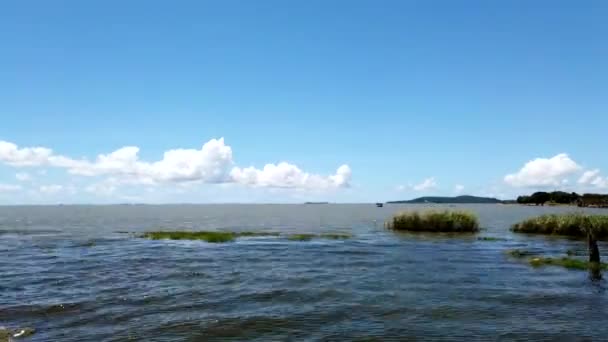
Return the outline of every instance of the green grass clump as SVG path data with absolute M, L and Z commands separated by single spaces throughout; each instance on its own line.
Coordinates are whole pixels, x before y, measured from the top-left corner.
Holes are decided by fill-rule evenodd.
M 288 236 L 288 240 L 295 241 L 308 241 L 312 240 L 315 236 L 316 235 L 310 234 L 293 234 Z
M 232 232 L 210 231 L 156 231 L 154 232 L 148 232 L 143 234 L 142 237 L 157 240 L 165 239 L 176 240 L 203 240 L 212 243 L 220 243 L 233 241 L 239 237 L 268 236 L 277 236 L 281 234 L 273 232 Z
M 143 234 L 143 237 L 155 240 L 167 239 L 174 240 L 203 240 L 212 243 L 216 243 L 231 242 L 236 238 L 237 234 L 232 232 L 203 231 L 195 231 L 191 232 L 187 231 L 158 231 L 154 232 L 148 232 Z
M 531 256 L 535 254 L 535 253 L 529 251 L 517 249 L 512 249 L 514 250 L 507 250 L 506 253 L 510 256 L 516 258 L 523 258 Z
M 571 269 L 583 269 L 581 270 L 596 268 L 604 269 L 608 268 L 608 265 L 604 263 L 599 264 L 595 263 L 591 263 L 585 260 L 577 259 L 566 257 L 559 258 L 541 257 L 536 257 L 529 260 L 530 265 L 535 267 L 548 266 L 559 266 Z
M 466 211 L 447 210 L 443 211 L 427 210 L 425 211 L 413 211 L 403 212 L 396 215 L 387 223 L 388 228 L 395 230 L 399 230 L 423 232 L 476 232 L 480 229 L 477 217 L 474 213 Z
M 244 237 L 271 236 L 278 236 L 281 234 L 277 232 L 250 232 L 244 231 L 246 232 L 240 232 L 234 233 L 239 237 Z
M 588 232 L 592 232 L 597 239 L 604 239 L 608 238 L 608 215 L 592 215 L 577 213 L 568 213 L 566 214 L 549 214 L 527 219 L 521 222 L 514 224 L 511 228 L 512 232 L 534 234 L 557 235 L 576 237 L 586 237 Z

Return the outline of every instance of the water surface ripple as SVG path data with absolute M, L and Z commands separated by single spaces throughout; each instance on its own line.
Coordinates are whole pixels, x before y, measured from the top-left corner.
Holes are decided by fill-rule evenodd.
M 478 241 L 476 237 L 414 234 L 394 234 L 383 229 L 382 222 L 404 206 L 390 205 L 378 209 L 372 204 L 347 205 L 223 205 L 0 207 L 0 327 L 35 327 L 36 333 L 22 340 L 37 341 L 180 341 L 245 340 L 249 341 L 304 340 L 308 341 L 433 339 L 438 340 L 605 340 L 608 332 L 608 300 L 605 281 L 591 281 L 586 272 L 550 267 L 536 269 L 505 257 L 504 249 L 525 248 L 561 255 L 569 248 L 585 248 L 582 241 L 514 235 L 508 231 L 509 225 L 530 215 L 575 209 L 569 208 L 540 208 L 494 205 L 463 206 L 478 213 L 485 230 L 478 235 L 502 237 L 505 241 Z M 123 233 L 159 229 L 194 229 L 267 230 L 291 233 L 347 232 L 355 236 L 348 240 L 316 240 L 300 242 L 274 237 L 242 238 L 233 243 L 211 244 L 195 241 L 151 241 Z

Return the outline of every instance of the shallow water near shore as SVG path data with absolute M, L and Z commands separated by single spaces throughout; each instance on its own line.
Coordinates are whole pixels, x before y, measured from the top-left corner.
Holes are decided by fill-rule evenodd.
M 31 327 L 36 332 L 21 341 L 108 341 L 311 340 L 397 340 L 402 339 L 467 340 L 602 340 L 608 332 L 608 297 L 606 280 L 590 280 L 588 272 L 554 267 L 535 268 L 509 257 L 504 251 L 516 248 L 563 256 L 569 250 L 585 249 L 584 241 L 514 234 L 507 230 L 511 224 L 534 215 L 581 210 L 569 207 L 533 207 L 510 205 L 456 205 L 478 213 L 483 230 L 477 234 L 462 235 L 393 233 L 382 226 L 391 215 L 406 208 L 420 209 L 424 206 L 388 205 L 378 209 L 374 204 L 289 205 L 37 206 L 0 207 L 0 325 L 12 329 Z M 202 241 L 141 239 L 135 233 L 158 230 L 183 230 L 269 231 L 290 234 L 342 233 L 352 235 L 350 239 L 295 241 L 275 236 L 240 237 L 233 242 L 215 244 Z M 608 246 L 602 243 L 600 249 L 608 259 Z M 588 212 L 607 213 L 600 209 L 584 209 Z

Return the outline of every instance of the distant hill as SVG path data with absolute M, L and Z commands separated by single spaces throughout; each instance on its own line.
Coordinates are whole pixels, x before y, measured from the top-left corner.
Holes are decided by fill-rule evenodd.
M 422 197 L 410 200 L 392 201 L 386 203 L 436 203 L 440 204 L 451 203 L 495 203 L 502 203 L 504 202 L 495 198 L 484 197 L 480 197 L 467 195 L 451 197 L 432 196 L 428 196 Z

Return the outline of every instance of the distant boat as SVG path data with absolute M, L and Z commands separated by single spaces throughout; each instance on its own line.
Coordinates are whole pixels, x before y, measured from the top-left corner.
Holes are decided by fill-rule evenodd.
M 376 203 L 376 206 L 379 207 L 383 207 L 383 203 Z

